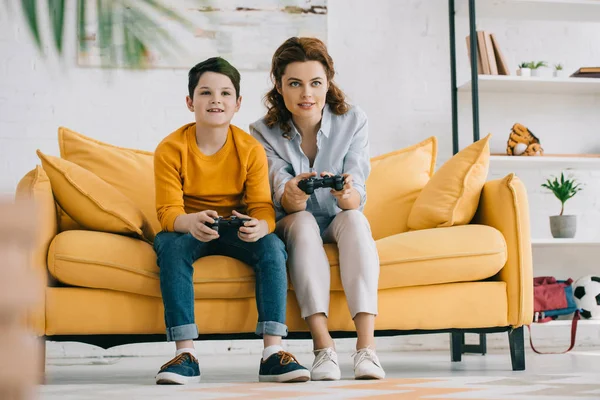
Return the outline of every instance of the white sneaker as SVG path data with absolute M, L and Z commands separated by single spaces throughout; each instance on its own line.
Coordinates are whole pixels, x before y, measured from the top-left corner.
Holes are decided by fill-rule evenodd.
M 367 347 L 359 350 L 353 354 L 354 360 L 354 367 L 355 379 L 385 379 L 385 373 L 374 350 Z
M 337 354 L 333 348 L 326 348 L 324 349 L 314 351 L 315 357 L 311 371 L 311 380 L 316 381 L 326 381 L 339 380 L 341 377 L 341 372 L 339 367 Z

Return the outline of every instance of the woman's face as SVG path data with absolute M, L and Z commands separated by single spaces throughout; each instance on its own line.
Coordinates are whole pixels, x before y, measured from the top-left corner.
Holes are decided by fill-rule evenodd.
M 295 62 L 288 64 L 282 77 L 281 81 L 281 85 L 278 89 L 284 100 L 286 108 L 297 118 L 321 118 L 321 113 L 326 103 L 326 96 L 328 89 L 328 83 L 323 65 L 318 61 L 308 61 L 304 62 Z

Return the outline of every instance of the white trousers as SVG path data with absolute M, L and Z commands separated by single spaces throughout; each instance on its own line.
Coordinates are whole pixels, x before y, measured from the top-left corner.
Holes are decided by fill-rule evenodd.
M 347 210 L 339 212 L 321 236 L 318 224 L 311 212 L 303 211 L 286 216 L 277 222 L 276 232 L 286 244 L 290 275 L 303 318 L 319 313 L 329 314 L 330 288 L 330 266 L 322 243 L 337 243 L 339 251 L 339 260 L 342 284 L 352 318 L 359 312 L 377 315 L 377 292 L 380 266 L 378 254 L 371 232 L 369 222 L 361 212 L 356 210 Z

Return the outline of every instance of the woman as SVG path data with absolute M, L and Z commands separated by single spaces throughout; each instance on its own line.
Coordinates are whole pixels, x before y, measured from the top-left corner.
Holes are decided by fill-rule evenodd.
M 250 131 L 265 147 L 269 162 L 269 175 L 277 217 L 276 233 L 282 237 L 288 249 L 288 267 L 302 315 L 306 320 L 313 338 L 315 358 L 311 372 L 311 380 L 338 380 L 341 376 L 333 341 L 327 327 L 330 294 L 330 267 L 322 242 L 338 243 L 341 277 L 350 311 L 357 330 L 357 342 L 354 357 L 354 371 L 356 379 L 383 379 L 385 374 L 375 353 L 374 323 L 377 312 L 377 292 L 379 272 L 379 259 L 368 221 L 361 212 L 366 200 L 365 181 L 370 171 L 367 118 L 361 110 L 346 103 L 344 94 L 333 82 L 334 73 L 333 62 L 323 42 L 314 38 L 299 38 L 293 37 L 284 42 L 276 51 L 272 59 L 271 75 L 274 85 L 265 98 L 268 111 L 265 117 L 250 125 Z M 344 183 L 342 190 L 319 188 L 309 195 L 298 187 L 300 180 L 320 176 L 343 175 Z

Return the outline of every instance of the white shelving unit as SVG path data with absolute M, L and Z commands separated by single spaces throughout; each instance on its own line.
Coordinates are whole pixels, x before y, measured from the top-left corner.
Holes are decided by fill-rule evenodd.
M 598 0 L 478 0 L 476 6 L 476 11 L 479 17 L 487 18 L 491 17 L 498 18 L 537 20 L 587 21 L 596 21 L 600 20 L 600 5 Z M 463 16 L 468 15 L 468 0 L 462 0 L 457 2 L 456 7 L 457 14 Z
M 539 326 L 571 326 L 572 322 L 571 320 L 553 320 L 555 321 L 551 321 L 544 323 L 538 323 L 532 325 L 536 327 Z M 578 325 L 600 325 L 600 320 L 596 319 L 591 319 L 587 320 L 585 319 L 581 319 L 578 321 Z
M 507 75 L 478 75 L 478 89 L 480 93 L 488 92 L 507 93 L 522 93 L 555 94 L 600 95 L 600 78 L 588 78 L 526 77 Z M 459 92 L 471 92 L 471 79 L 457 87 Z M 596 2 L 600 5 L 600 1 Z
M 479 21 L 478 30 L 486 25 L 485 19 L 498 19 L 528 21 L 556 21 L 558 27 L 564 22 L 600 23 L 600 0 L 476 0 L 475 12 Z M 596 260 L 600 259 L 600 237 L 587 237 L 570 239 L 532 238 L 532 249 L 534 276 L 551 275 L 563 280 L 569 277 L 575 279 L 588 274 L 600 275 L 600 270 Z M 548 95 L 553 95 L 553 99 L 564 96 L 589 98 L 594 105 L 600 95 L 600 78 L 585 78 L 525 77 L 515 76 L 516 65 L 511 65 L 509 76 L 485 75 L 478 75 L 478 92 L 486 94 L 484 101 L 495 98 L 495 94 L 503 95 L 507 94 L 518 96 L 522 94 L 537 95 L 542 99 Z M 491 155 L 490 168 L 515 172 L 527 170 L 566 170 L 571 169 L 600 170 L 600 154 L 575 154 L 569 155 L 547 154 L 543 156 L 523 156 Z M 557 338 L 554 329 L 564 331 L 564 337 L 568 338 L 568 331 L 572 321 L 567 319 L 531 325 L 536 338 L 544 337 L 552 342 Z M 578 337 L 587 332 L 595 346 L 598 342 L 597 334 L 600 329 L 600 320 L 582 320 L 578 322 L 581 328 Z M 456 15 L 468 19 L 469 15 L 469 0 L 456 0 Z M 464 100 L 471 97 L 472 85 L 470 78 L 458 86 L 459 98 Z M 464 41 L 456 41 L 464 53 Z M 479 96 L 479 109 L 486 107 Z M 531 47 L 531 38 L 523 38 Z
M 600 239 L 579 239 L 575 238 L 571 239 L 566 239 L 544 238 L 535 238 L 531 240 L 532 246 L 536 247 L 553 246 L 600 246 Z
M 518 156 L 492 155 L 490 158 L 491 167 L 503 169 L 525 169 L 554 168 L 558 167 L 562 169 L 591 169 L 593 170 L 600 169 L 600 154 L 596 155 L 562 156 L 545 155 L 541 156 Z

